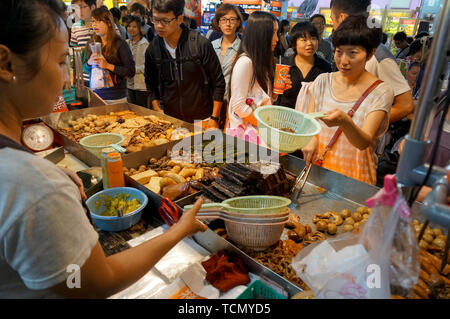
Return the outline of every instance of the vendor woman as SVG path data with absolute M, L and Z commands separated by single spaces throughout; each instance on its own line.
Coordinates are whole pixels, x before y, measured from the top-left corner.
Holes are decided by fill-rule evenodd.
M 198 231 L 205 231 L 207 226 L 194 218 L 201 202 L 196 203 L 195 208 L 185 213 L 180 221 L 163 234 L 138 246 L 110 256 L 106 257 L 98 240 L 98 235 L 89 221 L 82 207 L 82 184 L 75 174 L 64 172 L 52 163 L 29 152 L 20 144 L 22 120 L 39 117 L 50 113 L 67 77 L 65 61 L 68 53 L 68 31 L 61 17 L 63 13 L 60 0 L 31 0 L 27 1 L 1 0 L 0 11 L 5 16 L 0 21 L 0 242 L 0 298 L 90 297 L 101 298 L 110 296 L 128 287 L 144 275 L 175 245 L 185 237 Z M 66 283 L 72 264 L 80 267 L 81 288 L 69 289 Z
M 302 150 L 306 162 L 314 162 L 317 157 L 323 161 L 323 167 L 369 184 L 375 185 L 376 179 L 377 158 L 375 151 L 377 139 L 385 133 L 388 127 L 390 111 L 394 96 L 391 88 L 365 69 L 366 62 L 374 55 L 376 49 L 380 43 L 382 35 L 381 28 L 368 28 L 365 16 L 348 16 L 333 33 L 332 40 L 335 49 L 334 58 L 338 71 L 333 73 L 324 73 L 320 75 L 311 83 L 304 84 L 297 99 L 296 109 L 301 111 L 316 112 L 323 112 L 327 116 L 321 119 L 322 129 L 319 135 L 313 138 Z M 363 95 L 367 95 L 356 110 L 357 103 Z M 343 131 L 336 140 L 335 134 L 339 128 Z M 356 109 L 352 118 L 347 112 Z M 330 145 L 331 140 L 335 143 Z M 373 90 L 368 91 L 372 86 Z

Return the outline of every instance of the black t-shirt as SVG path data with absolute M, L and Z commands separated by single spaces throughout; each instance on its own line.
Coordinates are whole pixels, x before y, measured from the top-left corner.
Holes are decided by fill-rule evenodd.
M 331 65 L 325 60 L 321 58 L 315 54 L 315 61 L 313 66 L 305 78 L 302 73 L 295 63 L 295 59 L 296 55 L 291 56 L 282 58 L 282 64 L 289 65 L 291 66 L 289 73 L 291 77 L 292 84 L 292 88 L 284 91 L 284 94 L 279 96 L 277 100 L 277 105 L 286 106 L 286 107 L 295 108 L 297 97 L 302 86 L 301 82 L 311 82 L 315 80 L 317 76 L 323 73 L 331 72 Z

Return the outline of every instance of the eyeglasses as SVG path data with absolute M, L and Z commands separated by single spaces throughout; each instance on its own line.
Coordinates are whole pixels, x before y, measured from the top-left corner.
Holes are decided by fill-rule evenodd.
M 223 17 L 219 19 L 219 23 L 221 24 L 225 24 L 230 23 L 232 25 L 236 24 L 238 20 L 237 18 L 227 18 Z
M 80 9 L 88 8 L 90 7 L 86 5 L 84 6 L 79 6 Z
M 309 41 L 310 42 L 312 43 L 318 41 L 318 39 L 314 37 L 310 38 L 298 38 L 298 41 L 303 42 L 305 43 Z
M 161 19 L 153 17 L 150 17 L 150 21 L 155 25 L 160 24 L 165 27 L 166 27 L 174 20 L 176 20 L 176 17 L 172 19 Z

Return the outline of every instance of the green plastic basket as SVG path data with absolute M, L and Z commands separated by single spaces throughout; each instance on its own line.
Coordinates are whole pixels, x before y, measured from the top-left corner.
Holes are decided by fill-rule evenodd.
M 92 153 L 99 158 L 101 159 L 102 149 L 109 147 L 114 148 L 117 152 L 125 153 L 126 149 L 123 148 L 119 145 L 123 142 L 124 138 L 122 135 L 115 133 L 100 133 L 83 137 L 79 142 L 83 147 Z
M 260 280 L 256 280 L 247 287 L 246 290 L 241 293 L 237 298 L 238 299 L 286 299 L 288 298 L 279 293 L 261 281 Z
M 257 108 L 254 113 L 256 120 L 257 118 L 259 134 L 262 139 L 268 146 L 281 152 L 291 153 L 307 145 L 310 140 L 321 131 L 321 126 L 315 118 L 325 117 L 323 113 L 306 114 L 287 107 L 279 106 L 269 105 Z M 287 132 L 280 129 L 291 129 L 296 133 Z
M 278 196 L 260 195 L 254 196 L 246 196 L 236 197 L 225 200 L 221 203 L 208 203 L 201 206 L 202 209 L 209 208 L 221 208 L 226 211 L 243 214 L 266 215 L 283 213 L 288 205 L 291 204 L 291 200 L 287 198 Z M 189 209 L 193 207 L 193 205 L 188 205 L 184 207 L 185 210 Z

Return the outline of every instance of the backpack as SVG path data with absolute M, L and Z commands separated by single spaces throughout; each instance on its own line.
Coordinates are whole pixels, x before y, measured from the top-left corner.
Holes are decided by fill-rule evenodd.
M 198 49 L 199 45 L 200 45 L 199 41 L 200 33 L 196 31 L 189 30 L 188 39 L 188 46 L 189 56 L 187 57 L 177 58 L 173 59 L 170 55 L 167 59 L 162 57 L 161 47 L 158 39 L 157 49 L 154 52 L 155 56 L 153 57 L 158 69 L 160 77 L 159 86 L 160 96 L 162 96 L 163 90 L 162 84 L 164 79 L 162 69 L 162 64 L 168 62 L 172 63 L 173 62 L 185 63 L 191 61 L 199 65 L 202 72 L 203 77 L 205 86 L 209 86 L 208 76 L 203 66 L 200 55 Z

